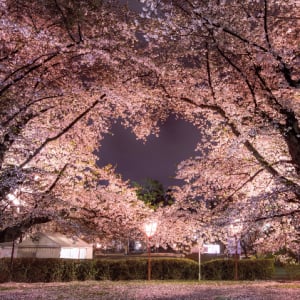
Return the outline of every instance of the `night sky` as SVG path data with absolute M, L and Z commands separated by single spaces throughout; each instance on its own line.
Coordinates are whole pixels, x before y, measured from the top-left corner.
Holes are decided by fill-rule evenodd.
M 175 179 L 177 165 L 183 160 L 196 155 L 195 149 L 197 143 L 200 138 L 200 133 L 192 124 L 180 119 L 176 120 L 174 116 L 170 116 L 162 126 L 158 138 L 153 135 L 148 138 L 145 144 L 141 141 L 136 139 L 135 135 L 128 129 L 126 129 L 118 122 L 114 124 L 111 130 L 112 135 L 107 135 L 102 142 L 101 148 L 97 153 L 99 157 L 98 165 L 102 167 L 108 164 L 111 164 L 116 167 L 116 172 L 121 174 L 123 179 L 140 182 L 141 184 L 144 179 L 149 178 L 157 180 L 163 184 L 165 189 L 173 185 L 180 185 L 184 182 Z M 142 12 L 143 4 L 136 0 L 119 0 L 119 3 L 125 5 L 130 9 L 136 12 Z M 137 34 L 137 38 L 142 42 L 141 36 Z
M 170 116 L 162 126 L 158 137 L 151 135 L 145 144 L 141 141 L 136 139 L 135 135 L 129 129 L 125 129 L 119 122 L 113 125 L 111 131 L 114 135 L 106 135 L 98 152 L 99 158 L 98 165 L 101 167 L 110 164 L 116 167 L 116 172 L 121 174 L 123 179 L 127 180 L 136 181 L 141 183 L 146 177 L 160 181 L 164 185 L 165 189 L 169 186 L 182 184 L 182 181 L 174 179 L 177 164 L 181 161 L 195 155 L 196 144 L 199 139 L 199 132 L 192 124 L 180 119 L 176 120 L 174 116 Z

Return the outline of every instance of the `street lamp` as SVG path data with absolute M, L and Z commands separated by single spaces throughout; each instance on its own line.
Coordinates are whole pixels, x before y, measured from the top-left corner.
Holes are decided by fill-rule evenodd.
M 147 237 L 147 241 L 148 257 L 148 280 L 151 280 L 151 255 L 150 242 L 150 238 L 155 234 L 157 227 L 157 222 L 155 221 L 150 221 L 144 224 L 144 231 Z
M 238 239 L 237 235 L 239 234 L 241 225 L 240 224 L 240 220 L 239 219 L 235 220 L 234 221 L 234 222 L 230 224 L 230 232 L 232 236 L 233 234 L 235 246 L 234 263 L 234 280 L 238 280 L 238 243 Z
M 198 246 L 198 281 L 201 281 L 201 251 L 202 241 L 200 235 L 200 234 L 197 230 L 194 237 L 197 242 Z
M 201 250 L 200 246 L 201 248 L 200 242 L 200 238 L 198 241 L 198 281 L 202 280 L 201 279 Z

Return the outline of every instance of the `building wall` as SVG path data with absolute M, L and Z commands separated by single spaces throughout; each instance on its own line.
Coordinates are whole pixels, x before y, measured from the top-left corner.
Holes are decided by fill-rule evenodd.
M 36 257 L 36 253 L 37 249 L 35 248 L 18 248 L 17 257 L 32 257 L 32 258 Z
M 36 247 L 19 247 L 18 250 L 17 257 L 22 257 L 41 258 L 59 258 L 60 248 L 41 247 L 42 248 Z
M 42 258 L 58 258 L 81 259 L 92 259 L 93 257 L 93 248 L 91 247 L 64 247 L 60 248 L 56 247 L 57 248 L 51 247 L 19 247 L 18 249 L 17 256 L 15 254 L 15 257 L 21 257 Z
M 87 250 L 86 259 L 93 259 L 93 247 L 88 247 Z
M 44 247 L 46 248 L 38 248 L 36 256 L 38 258 L 59 258 L 60 250 L 60 248 L 48 248 Z
M 12 247 L 10 246 L 6 246 L 8 247 L 0 247 L 0 258 L 9 257 L 11 257 L 12 251 Z M 15 245 L 14 253 L 14 257 L 17 257 L 17 248 Z
M 60 258 L 80 259 L 92 259 L 93 257 L 93 248 L 91 247 L 62 247 L 60 251 Z
M 46 258 L 67 258 L 80 259 L 93 258 L 93 247 L 90 245 L 82 241 L 77 245 L 73 243 L 73 241 L 63 236 L 57 236 L 49 234 L 49 235 L 41 233 L 35 237 L 29 237 L 25 240 L 19 245 L 18 253 L 18 257 Z

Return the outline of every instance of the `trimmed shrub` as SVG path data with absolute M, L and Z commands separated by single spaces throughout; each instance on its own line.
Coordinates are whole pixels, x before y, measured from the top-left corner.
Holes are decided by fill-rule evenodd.
M 287 278 L 290 280 L 300 280 L 300 266 L 299 264 L 296 264 L 292 265 L 288 265 L 284 266 L 285 272 L 286 270 Z
M 196 279 L 198 275 L 198 264 L 194 261 L 189 259 L 177 258 L 154 258 L 151 263 L 152 271 L 152 279 L 156 279 L 161 280 L 165 279 L 190 280 Z
M 137 279 L 141 280 L 145 280 L 147 277 L 147 261 L 144 259 L 128 259 L 127 262 L 128 273 L 129 275 L 128 279 L 133 280 Z
M 148 258 L 122 259 L 100 259 L 90 260 L 54 259 L 15 258 L 13 265 L 13 271 L 10 275 L 10 259 L 0 259 L 0 281 L 3 282 L 11 280 L 17 282 L 43 282 L 85 280 L 144 280 L 147 278 L 148 262 Z M 176 258 L 151 258 L 151 278 L 158 280 L 194 280 L 198 278 L 198 263 L 190 259 Z M 238 262 L 238 274 L 240 280 L 266 279 L 271 278 L 274 268 L 274 260 L 244 260 Z M 222 280 L 232 280 L 234 275 L 234 260 L 215 260 L 201 264 L 201 275 L 203 279 Z
M 244 260 L 240 261 L 238 267 L 239 267 L 240 277 L 241 280 L 246 280 L 265 279 L 271 279 L 273 275 L 275 270 L 274 265 L 274 260 L 272 259 L 257 259 L 255 260 Z
M 35 273 L 36 266 L 34 263 L 34 259 L 29 258 L 23 259 L 14 259 L 13 264 L 13 268 L 11 276 L 11 280 L 17 282 L 35 282 L 32 277 L 35 277 L 34 271 Z M 40 264 L 40 268 L 43 269 L 43 265 Z M 31 265 L 32 267 L 32 273 L 31 270 Z
M 234 266 L 232 261 L 230 260 L 212 260 L 201 265 L 201 274 L 203 279 L 214 280 L 222 280 L 229 279 L 227 280 L 233 279 Z
M 238 279 L 241 280 L 271 279 L 274 272 L 274 260 L 270 259 L 261 259 L 257 260 L 238 260 Z M 233 280 L 234 278 L 235 261 L 231 259 L 226 260 L 216 260 L 204 263 L 201 266 L 201 271 L 203 279 L 214 280 Z
M 128 266 L 127 261 L 120 259 L 122 260 L 112 260 L 110 263 L 110 279 L 113 280 L 128 280 L 129 278 Z
M 0 258 L 0 283 L 7 282 L 11 280 L 10 275 L 10 261 L 11 260 L 2 258 L 1 260 Z
M 95 261 L 93 260 L 83 260 L 76 264 L 76 274 L 77 280 L 83 281 L 86 280 L 94 280 L 95 278 L 96 270 L 95 265 Z
M 66 282 L 77 280 L 76 269 L 76 261 L 75 261 L 72 259 L 63 259 L 62 262 L 62 276 L 61 281 Z
M 110 272 L 111 272 L 110 270 L 111 260 L 103 259 L 104 260 L 100 259 L 95 261 L 95 280 L 109 280 L 111 279 Z

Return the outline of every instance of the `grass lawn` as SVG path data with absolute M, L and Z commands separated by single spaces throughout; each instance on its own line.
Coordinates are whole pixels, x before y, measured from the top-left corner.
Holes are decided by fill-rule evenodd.
M 228 281 L 205 281 L 201 282 L 193 281 L 114 281 L 89 281 L 79 282 L 60 283 L 14 283 L 12 282 L 0 284 L 0 299 L 6 300 L 11 299 L 45 299 L 49 300 L 54 299 L 101 299 L 105 300 L 118 299 L 130 300 L 137 299 L 141 300 L 146 299 L 164 299 L 168 300 L 177 299 L 181 300 L 186 299 L 220 300 L 239 299 L 252 300 L 257 299 L 272 300 L 276 299 L 295 300 L 300 299 L 300 281 L 288 282 L 264 281 L 245 281 L 240 282 Z

